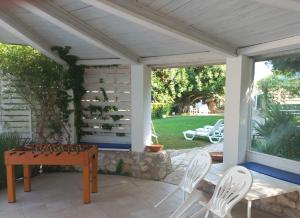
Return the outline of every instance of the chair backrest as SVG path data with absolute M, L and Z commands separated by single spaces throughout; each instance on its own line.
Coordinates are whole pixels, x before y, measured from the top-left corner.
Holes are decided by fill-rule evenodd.
M 240 166 L 235 166 L 226 171 L 224 175 L 220 180 L 215 189 L 214 193 L 207 206 L 208 206 L 209 211 L 220 217 L 223 217 L 229 213 L 234 205 L 244 198 L 247 193 L 250 189 L 253 181 L 252 176 L 249 170 L 244 167 Z
M 209 134 L 207 135 L 211 136 L 215 134 L 215 132 L 219 132 L 223 130 L 224 126 L 224 119 L 221 119 L 217 121 L 213 127 L 212 129 L 211 127 Z
M 188 166 L 186 170 L 182 180 L 179 186 L 182 190 L 188 193 L 191 193 L 195 187 L 204 177 L 208 172 L 211 166 L 212 162 L 212 160 L 210 154 L 206 151 L 198 150 L 200 151 L 195 152 L 195 154 Z

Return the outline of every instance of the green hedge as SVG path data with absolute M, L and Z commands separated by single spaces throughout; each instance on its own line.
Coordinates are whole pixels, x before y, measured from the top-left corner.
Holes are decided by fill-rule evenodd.
M 170 115 L 172 111 L 173 106 L 172 104 L 164 103 L 152 103 L 152 119 L 158 118 L 162 118 L 164 114 L 165 115 Z
M 0 189 L 5 188 L 6 186 L 6 170 L 4 160 L 4 151 L 8 150 L 12 148 L 24 145 L 24 144 L 29 142 L 29 140 L 27 140 L 21 139 L 19 135 L 15 133 L 1 133 L 0 136 Z M 19 178 L 23 176 L 22 170 L 21 166 L 17 166 L 15 170 L 15 174 L 16 178 Z

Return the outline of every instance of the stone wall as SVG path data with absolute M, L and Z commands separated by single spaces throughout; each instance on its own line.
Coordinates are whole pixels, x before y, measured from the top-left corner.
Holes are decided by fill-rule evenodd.
M 254 207 L 266 212 L 282 218 L 299 218 L 300 216 L 300 192 L 296 191 L 288 194 L 280 195 L 276 197 L 272 197 L 253 201 L 252 207 Z M 214 190 L 214 186 L 211 184 L 204 181 L 202 181 L 199 186 L 200 190 L 207 193 L 208 195 L 212 194 Z
M 299 200 L 300 193 L 296 191 L 291 193 L 274 197 L 258 200 L 253 202 L 253 206 L 260 209 L 281 217 L 288 218 L 299 218 L 300 216 L 300 198 Z
M 172 168 L 170 156 L 166 151 L 162 151 L 155 153 L 149 152 L 115 151 L 99 151 L 98 160 L 100 172 L 107 173 L 115 173 L 123 175 L 129 175 L 134 177 L 146 179 L 161 180 L 163 179 L 171 172 Z

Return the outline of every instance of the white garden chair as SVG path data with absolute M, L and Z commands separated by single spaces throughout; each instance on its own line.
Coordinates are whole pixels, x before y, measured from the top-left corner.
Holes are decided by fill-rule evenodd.
M 231 209 L 241 200 L 242 200 L 250 189 L 253 181 L 252 176 L 249 170 L 244 167 L 240 166 L 235 166 L 226 171 L 223 177 L 221 178 L 216 187 L 212 197 L 207 204 L 202 207 L 198 212 L 188 217 L 194 218 L 203 217 L 207 218 L 209 214 L 215 215 L 213 217 L 226 218 L 232 218 Z M 182 216 L 194 203 L 198 202 L 202 205 L 204 204 L 200 202 L 201 196 L 200 190 L 195 190 L 187 199 L 169 218 L 176 218 Z
M 207 125 L 202 128 L 199 128 L 195 130 L 188 130 L 183 132 L 184 138 L 187 140 L 193 140 L 196 136 L 201 137 L 208 137 L 211 143 L 220 143 L 224 138 L 224 121 L 223 119 L 219 119 L 214 126 L 211 126 Z
M 177 192 L 182 190 L 184 198 L 184 200 L 186 199 L 187 195 L 191 194 L 197 185 L 206 175 L 211 167 L 212 161 L 210 154 L 206 151 L 197 151 L 187 168 L 184 175 L 182 180 L 178 186 L 174 191 L 170 193 L 154 206 L 157 207 Z

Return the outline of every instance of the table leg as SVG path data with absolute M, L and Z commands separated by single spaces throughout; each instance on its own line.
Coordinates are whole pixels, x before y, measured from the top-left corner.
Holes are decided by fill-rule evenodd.
M 97 188 L 98 172 L 97 165 L 98 159 L 97 154 L 94 154 L 92 158 L 92 193 L 96 193 L 97 192 Z
M 30 192 L 31 190 L 31 169 L 29 165 L 24 165 L 23 168 L 24 185 L 24 192 Z
M 252 205 L 252 201 L 248 200 L 247 209 L 247 218 L 251 218 L 251 211 Z
M 87 204 L 88 203 L 90 203 L 90 165 L 88 164 L 84 166 L 83 167 L 83 202 Z
M 7 193 L 8 203 L 12 203 L 16 202 L 16 197 L 15 182 L 15 178 L 14 165 L 6 165 L 7 181 Z

